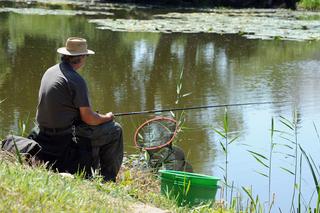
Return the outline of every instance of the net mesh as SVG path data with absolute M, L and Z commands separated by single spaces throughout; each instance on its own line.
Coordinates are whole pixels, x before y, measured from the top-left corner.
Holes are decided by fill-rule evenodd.
M 167 145 L 171 143 L 176 133 L 177 127 L 175 120 L 171 119 L 163 118 L 156 118 L 158 119 L 153 119 L 146 122 L 141 126 L 138 129 L 136 133 L 136 145 L 139 147 L 147 149 L 154 149 L 162 147 Z

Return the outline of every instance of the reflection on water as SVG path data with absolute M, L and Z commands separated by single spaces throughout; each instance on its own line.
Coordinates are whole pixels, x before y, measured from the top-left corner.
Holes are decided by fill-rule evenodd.
M 0 100 L 7 99 L 0 106 L 0 132 L 3 136 L 11 130 L 17 130 L 20 121 L 25 121 L 29 118 L 30 127 L 34 118 L 37 101 L 37 94 L 41 77 L 45 70 L 60 60 L 55 50 L 64 44 L 66 37 L 78 35 L 87 38 L 90 49 L 95 50 L 96 54 L 88 59 L 86 67 L 81 72 L 88 84 L 94 109 L 103 112 L 127 112 L 151 109 L 237 103 L 292 100 L 288 103 L 235 107 L 228 108 L 231 135 L 240 135 L 238 140 L 230 146 L 230 166 L 229 177 L 234 180 L 237 187 L 254 185 L 254 190 L 263 197 L 267 191 L 265 178 L 253 171 L 264 169 L 247 153 L 248 149 L 263 153 L 268 153 L 270 138 L 270 121 L 272 116 L 277 120 L 281 114 L 290 119 L 294 108 L 298 110 L 300 118 L 299 140 L 310 153 L 314 152 L 310 147 L 318 145 L 312 122 L 319 123 L 320 117 L 319 76 L 320 42 L 296 42 L 249 40 L 233 35 L 132 33 L 104 31 L 95 29 L 94 25 L 89 24 L 84 16 L 58 16 L 22 15 L 10 13 L 0 13 Z M 178 143 L 184 150 L 195 171 L 222 177 L 224 173 L 218 168 L 224 164 L 224 156 L 219 143 L 219 137 L 211 130 L 222 125 L 224 108 L 209 108 L 211 109 L 185 111 L 187 129 L 182 132 Z M 136 128 L 146 119 L 155 115 L 136 115 L 116 118 L 123 126 L 125 134 L 126 151 L 130 153 L 138 151 L 133 147 L 133 135 Z M 280 160 L 284 157 L 279 154 L 275 156 L 275 178 L 283 181 L 275 182 L 274 191 L 291 177 L 278 169 L 283 161 L 290 165 L 290 159 Z M 177 98 L 176 89 L 181 69 L 184 69 L 182 92 L 192 94 L 179 100 L 179 105 L 174 105 Z M 280 196 L 290 197 L 291 185 L 287 190 L 276 193 Z M 289 205 L 284 201 L 277 201 L 277 205 Z M 304 190 L 310 193 L 312 182 Z M 282 128 L 280 123 L 276 122 L 277 128 Z

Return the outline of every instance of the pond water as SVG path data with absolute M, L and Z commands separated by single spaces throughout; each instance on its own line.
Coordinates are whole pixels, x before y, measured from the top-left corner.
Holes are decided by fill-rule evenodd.
M 70 36 L 86 37 L 90 46 L 97 54 L 89 58 L 81 73 L 88 83 L 93 108 L 102 112 L 111 111 L 115 113 L 156 109 L 256 102 L 290 102 L 268 104 L 228 107 L 228 113 L 231 137 L 240 136 L 237 140 L 228 146 L 228 182 L 234 184 L 234 196 L 240 191 L 244 200 L 248 199 L 241 187 L 252 187 L 254 197 L 258 194 L 262 205 L 268 200 L 268 179 L 259 173 L 267 173 L 267 169 L 252 156 L 249 150 L 269 157 L 271 119 L 274 118 L 276 129 L 292 133 L 287 127 L 280 122 L 281 115 L 291 121 L 296 110 L 299 124 L 298 133 L 298 143 L 314 158 L 316 166 L 320 164 L 317 154 L 320 150 L 320 145 L 314 125 L 320 129 L 320 69 L 320 41 L 303 42 L 274 40 L 250 40 L 238 35 L 228 35 L 197 33 L 175 33 L 119 32 L 97 29 L 96 25 L 87 21 L 92 17 L 83 15 L 31 14 L 20 14 L 12 12 L 0 12 L 0 100 L 4 100 L 0 105 L 0 135 L 4 136 L 11 131 L 17 131 L 22 122 L 27 123 L 27 132 L 32 127 L 36 111 L 37 95 L 41 77 L 45 70 L 59 61 L 56 49 L 64 45 L 65 39 Z M 225 173 L 220 167 L 225 167 L 225 156 L 219 141 L 221 137 L 212 129 L 223 127 L 224 107 L 184 111 L 185 121 L 184 128 L 175 144 L 183 149 L 195 172 L 217 176 L 223 179 Z M 285 145 L 295 146 L 284 140 L 281 133 L 274 133 L 274 143 L 279 143 L 274 147 L 271 190 L 275 195 L 274 211 L 280 208 L 286 213 L 290 208 L 293 189 L 294 177 L 283 169 L 294 171 L 294 151 Z M 134 132 L 145 120 L 154 117 L 154 114 L 116 117 L 116 120 L 122 124 L 124 130 L 125 148 L 126 153 L 138 153 L 133 142 Z M 305 204 L 316 197 L 314 183 L 304 157 L 302 163 L 301 189 Z M 177 105 L 177 87 L 181 70 L 183 70 L 182 87 L 182 94 L 192 93 L 180 99 Z M 170 116 L 167 112 L 156 115 Z

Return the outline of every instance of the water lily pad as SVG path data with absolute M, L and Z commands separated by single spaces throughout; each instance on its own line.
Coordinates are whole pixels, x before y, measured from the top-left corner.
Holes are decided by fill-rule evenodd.
M 320 40 L 320 20 L 301 20 L 300 16 L 314 16 L 314 12 L 305 12 L 286 10 L 258 10 L 248 9 L 246 10 L 207 10 L 206 12 L 188 13 L 177 13 L 177 12 L 158 15 L 154 15 L 152 19 L 148 20 L 126 19 L 93 19 L 89 22 L 97 24 L 98 28 L 115 31 L 142 32 L 152 32 L 169 33 L 173 32 L 192 33 L 203 33 L 238 34 L 251 39 L 276 39 L 301 41 L 308 40 Z

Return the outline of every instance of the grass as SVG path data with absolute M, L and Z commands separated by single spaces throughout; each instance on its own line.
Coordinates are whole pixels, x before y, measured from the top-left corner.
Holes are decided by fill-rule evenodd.
M 56 173 L 48 171 L 42 166 L 30 166 L 26 164 L 20 164 L 13 156 L 12 158 L 2 151 L 0 165 L 0 212 L 27 212 L 31 211 L 40 212 L 60 212 L 64 211 L 69 212 L 90 212 L 94 211 L 109 212 L 114 212 L 126 210 L 130 211 L 130 202 L 135 201 L 130 195 L 130 190 L 123 185 L 116 186 L 114 183 L 103 184 L 99 178 L 91 181 L 83 179 L 80 175 L 73 176 L 75 178 L 64 177 Z
M 25 164 L 22 165 L 15 161 L 0 160 L 0 195 L 0 212 L 27 212 L 31 211 L 40 212 L 44 211 L 49 212 L 60 212 L 64 211 L 71 212 L 89 212 L 94 211 L 113 212 L 122 209 L 128 209 L 128 199 L 125 199 L 126 195 L 121 199 L 115 199 L 111 193 L 101 193 L 111 191 L 113 187 L 112 184 L 102 184 L 98 181 L 86 181 L 79 177 L 73 178 L 64 178 L 60 175 L 52 172 L 48 172 L 43 166 L 37 167 L 31 167 Z
M 43 165 L 30 165 L 25 163 L 20 164 L 16 156 L 0 151 L 0 212 L 150 212 L 154 211 L 157 207 L 172 212 L 216 212 L 215 208 L 207 206 L 199 206 L 193 209 L 185 207 L 178 207 L 174 201 L 160 195 L 160 182 L 156 175 L 147 171 L 127 166 L 132 164 L 132 159 L 127 159 L 118 175 L 117 183 L 103 183 L 101 178 L 97 177 L 91 180 L 84 179 L 81 175 L 66 176 L 46 170 Z M 218 212 L 226 212 L 222 210 Z
M 121 212 L 148 211 L 145 209 L 158 207 L 170 212 L 270 212 L 274 200 L 271 196 L 271 182 L 272 154 L 275 143 L 273 138 L 275 133 L 281 134 L 283 139 L 288 142 L 287 146 L 291 146 L 292 154 L 293 168 L 284 168 L 288 173 L 294 176 L 292 203 L 292 213 L 296 209 L 302 210 L 313 209 L 317 212 L 320 208 L 320 195 L 319 176 L 320 172 L 314 158 L 306 152 L 298 142 L 298 122 L 296 112 L 293 116 L 293 122 L 281 116 L 279 121 L 290 130 L 286 132 L 275 130 L 273 118 L 271 124 L 271 138 L 269 154 L 269 159 L 254 151 L 250 152 L 260 164 L 264 166 L 263 160 L 269 161 L 264 165 L 267 169 L 268 187 L 269 195 L 267 208 L 264 207 L 264 202 L 258 195 L 254 195 L 252 186 L 248 187 L 241 186 L 242 194 L 235 193 L 237 197 L 232 196 L 234 188 L 228 179 L 228 155 L 231 154 L 227 147 L 238 138 L 230 138 L 229 129 L 229 120 L 227 111 L 225 111 L 222 130 L 214 129 L 217 134 L 221 136 L 220 144 L 226 155 L 225 181 L 226 189 L 231 193 L 225 193 L 225 203 L 216 204 L 212 207 L 207 205 L 199 206 L 193 208 L 183 207 L 178 207 L 174 201 L 160 195 L 160 181 L 156 174 L 147 170 L 139 155 L 126 156 L 124 163 L 118 175 L 117 183 L 103 183 L 101 178 L 96 177 L 91 180 L 84 179 L 80 173 L 71 178 L 46 170 L 43 165 L 27 164 L 16 153 L 10 154 L 0 151 L 0 212 L 90 212 Z M 301 184 L 301 175 L 309 171 L 301 171 L 302 163 L 307 163 L 313 178 L 315 191 L 316 205 L 311 205 L 311 200 L 307 203 L 302 203 Z M 320 137 L 315 126 L 319 141 Z M 229 211 L 224 209 L 229 207 Z
M 309 10 L 319 10 L 320 8 L 320 0 L 301 0 L 299 4 L 302 7 Z

